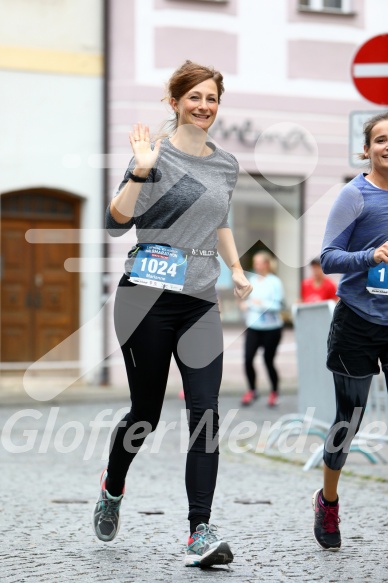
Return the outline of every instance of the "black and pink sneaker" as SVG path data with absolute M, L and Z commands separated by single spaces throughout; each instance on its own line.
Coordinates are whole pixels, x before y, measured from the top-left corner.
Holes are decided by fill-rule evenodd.
M 324 550 L 337 551 L 341 548 L 341 536 L 339 528 L 340 518 L 338 513 L 339 511 L 339 504 L 334 505 L 324 505 L 322 498 L 322 488 L 313 494 L 312 501 L 313 508 L 315 515 L 313 532 L 316 541 Z

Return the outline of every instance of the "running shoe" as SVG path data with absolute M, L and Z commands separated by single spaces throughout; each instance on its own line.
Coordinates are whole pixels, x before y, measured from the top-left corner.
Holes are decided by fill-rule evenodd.
M 248 406 L 252 404 L 254 400 L 256 400 L 258 398 L 258 394 L 256 390 L 248 390 L 243 396 L 241 400 L 241 405 L 246 406 Z
M 312 501 L 313 509 L 315 514 L 314 525 L 314 529 L 313 530 L 315 539 L 319 546 L 326 550 L 337 551 L 341 548 L 341 536 L 339 528 L 340 518 L 338 514 L 339 510 L 339 506 L 338 502 L 335 506 L 328 506 L 324 505 L 321 497 L 322 493 L 322 489 L 317 491 L 313 494 Z
M 111 496 L 106 489 L 107 470 L 105 469 L 101 476 L 101 488 L 100 495 L 93 512 L 93 528 L 96 535 L 101 541 L 108 542 L 113 540 L 119 532 L 120 522 L 119 512 L 124 493 L 124 488 L 122 494 L 117 497 Z
M 227 565 L 233 561 L 233 555 L 228 543 L 219 538 L 217 534 L 217 526 L 202 523 L 197 526 L 196 531 L 189 537 L 184 562 L 185 566 L 192 567 L 209 567 L 213 565 Z
M 267 405 L 270 407 L 274 407 L 278 405 L 279 403 L 279 398 L 277 392 L 273 391 L 268 395 Z

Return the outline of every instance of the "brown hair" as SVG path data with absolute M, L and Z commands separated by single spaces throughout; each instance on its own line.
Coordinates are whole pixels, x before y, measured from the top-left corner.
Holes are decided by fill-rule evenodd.
M 218 103 L 220 103 L 222 95 L 224 91 L 223 77 L 221 73 L 213 68 L 200 65 L 189 60 L 186 60 L 181 67 L 174 71 L 167 84 L 166 89 L 166 95 L 162 101 L 173 98 L 177 101 L 192 88 L 198 84 L 208 79 L 213 79 L 217 86 L 218 98 Z M 161 129 L 158 133 L 158 137 L 170 135 L 177 128 L 178 122 L 178 116 L 174 112 L 174 117 L 164 122 Z
M 363 127 L 364 141 L 365 146 L 368 148 L 370 147 L 371 139 L 371 133 L 374 127 L 380 122 L 388 119 L 388 111 L 381 113 L 376 115 L 365 122 Z M 359 159 L 364 160 L 368 159 L 364 152 L 358 155 Z

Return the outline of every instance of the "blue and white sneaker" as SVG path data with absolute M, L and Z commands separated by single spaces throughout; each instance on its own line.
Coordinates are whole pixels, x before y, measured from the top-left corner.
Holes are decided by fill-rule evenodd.
M 120 525 L 120 517 L 119 512 L 124 493 L 117 497 L 111 496 L 106 489 L 107 470 L 104 470 L 101 476 L 101 488 L 100 495 L 93 512 L 93 528 L 96 535 L 101 541 L 108 542 L 112 541 L 115 538 L 119 531 Z
M 184 562 L 185 566 L 192 567 L 208 567 L 214 565 L 226 565 L 232 562 L 234 558 L 228 543 L 224 541 L 217 536 L 217 526 L 200 523 L 193 534 L 189 537 Z

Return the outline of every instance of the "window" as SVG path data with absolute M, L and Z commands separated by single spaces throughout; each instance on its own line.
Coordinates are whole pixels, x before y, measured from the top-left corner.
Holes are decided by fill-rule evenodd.
M 351 5 L 351 0 L 299 0 L 299 11 L 323 12 L 348 14 L 351 13 L 352 6 Z
M 225 4 L 229 2 L 229 0 L 195 0 L 198 1 L 202 2 L 219 3 L 223 3 Z M 194 1 L 192 0 L 182 0 L 185 1 Z
M 265 249 L 281 259 L 285 225 L 283 213 L 284 209 L 297 220 L 302 216 L 302 175 L 298 184 L 290 186 L 289 182 L 290 176 L 282 176 L 278 175 L 267 178 L 260 175 L 250 175 L 240 174 L 233 194 L 231 211 L 229 218 L 238 249 L 245 252 L 240 258 L 244 270 L 252 272 L 252 258 L 255 252 Z M 241 312 L 238 307 L 233 294 L 234 286 L 231 277 L 231 271 L 222 262 L 221 273 L 217 286 L 223 309 L 223 322 L 228 323 L 235 323 L 241 321 Z M 283 282 L 287 307 L 284 315 L 287 321 L 290 317 L 289 311 L 291 304 L 299 298 L 300 290 L 300 270 L 288 265 L 279 258 L 277 268 L 277 274 Z M 297 263 L 300 259 L 302 252 L 302 222 L 296 220 L 286 225 L 289 240 L 288 251 Z

